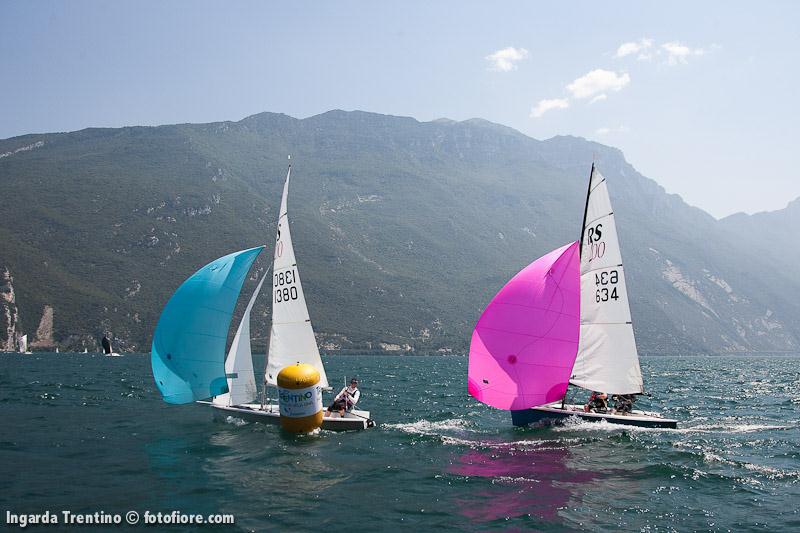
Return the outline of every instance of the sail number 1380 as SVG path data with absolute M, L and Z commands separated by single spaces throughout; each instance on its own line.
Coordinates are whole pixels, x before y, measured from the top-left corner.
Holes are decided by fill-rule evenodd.
M 596 292 L 596 303 L 605 302 L 612 300 L 618 300 L 618 297 L 616 285 L 619 280 L 619 274 L 617 270 L 611 270 L 595 273 Z
M 279 303 L 298 299 L 298 291 L 295 285 L 297 278 L 297 274 L 295 269 L 274 273 L 273 287 L 274 285 L 274 302 Z

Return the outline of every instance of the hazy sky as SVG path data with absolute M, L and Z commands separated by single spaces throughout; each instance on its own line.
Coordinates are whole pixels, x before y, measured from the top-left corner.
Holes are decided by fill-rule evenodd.
M 541 140 L 559 134 L 578 135 L 620 148 L 639 171 L 716 216 L 781 208 L 800 195 L 795 153 L 799 131 L 798 86 L 800 79 L 800 2 L 413 2 L 292 2 L 2 1 L 0 5 L 0 139 L 31 132 L 69 131 L 89 127 L 237 120 L 260 111 L 282 112 L 301 118 L 336 108 L 412 116 L 420 120 L 481 117 L 510 126 Z

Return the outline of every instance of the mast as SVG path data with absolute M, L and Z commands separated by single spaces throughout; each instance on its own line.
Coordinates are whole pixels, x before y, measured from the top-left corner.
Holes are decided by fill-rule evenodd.
M 588 181 L 583 219 L 580 233 L 579 256 L 579 261 L 582 257 L 583 245 L 584 240 L 585 228 L 588 211 L 593 176 L 595 168 L 595 164 L 593 160 Z M 561 404 L 561 408 L 564 409 L 567 395 L 568 393 L 570 383 L 569 380 Z
M 323 389 L 329 386 L 310 318 L 292 242 L 291 231 L 288 214 L 288 196 L 291 172 L 290 165 L 282 195 L 278 223 L 273 264 L 272 303 L 272 321 L 270 333 L 270 341 L 266 372 L 267 382 L 271 385 L 277 385 L 277 375 L 283 367 L 300 362 L 314 366 L 320 372 L 320 382 Z
M 607 182 L 593 164 L 582 229 L 581 242 L 586 244 L 587 254 L 581 256 L 581 268 L 580 343 L 570 383 L 588 390 L 602 391 L 611 394 L 639 394 L 644 391 L 633 329 L 621 250 Z
M 272 311 L 270 321 L 270 333 L 268 336 L 265 354 L 265 369 L 263 381 L 263 386 L 261 398 L 261 406 L 263 410 L 266 405 L 268 383 L 267 374 L 267 369 L 269 365 L 269 355 L 272 336 L 271 334 L 274 321 L 274 301 L 271 307 Z M 287 172 L 287 182 L 291 174 L 291 153 L 286 156 L 288 161 Z M 278 232 L 280 228 L 280 221 L 281 215 L 279 206 Z M 268 269 L 274 269 L 274 258 Z M 276 243 L 279 238 L 280 234 L 278 233 L 278 238 Z
M 584 213 L 583 218 L 581 229 L 580 237 L 579 258 L 583 257 L 582 256 L 585 228 L 589 204 L 593 174 L 594 174 L 595 164 L 593 160 L 588 183 L 587 190 Z

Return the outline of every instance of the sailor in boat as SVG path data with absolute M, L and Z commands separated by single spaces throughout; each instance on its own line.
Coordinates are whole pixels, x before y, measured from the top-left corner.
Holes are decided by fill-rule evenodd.
M 103 339 L 102 337 L 101 344 L 105 355 L 106 354 L 110 354 L 111 352 L 111 344 L 107 334 L 104 334 Z
M 608 407 L 607 403 L 608 395 L 603 392 L 593 391 L 590 396 L 587 404 L 584 405 L 584 412 L 606 413 Z
M 356 378 L 352 378 L 349 386 L 344 387 L 337 395 L 334 399 L 333 403 L 328 407 L 326 415 L 330 416 L 333 410 L 339 411 L 340 417 L 343 417 L 345 411 L 350 411 L 357 403 L 360 397 L 360 390 L 358 390 L 358 381 Z
M 633 409 L 633 404 L 636 400 L 635 395 L 631 394 L 626 394 L 622 395 L 614 395 L 612 398 L 615 402 L 614 410 L 615 414 L 630 414 Z

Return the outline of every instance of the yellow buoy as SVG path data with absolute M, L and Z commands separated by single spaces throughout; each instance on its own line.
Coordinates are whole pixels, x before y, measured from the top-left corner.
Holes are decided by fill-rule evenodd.
M 281 369 L 277 377 L 280 418 L 282 428 L 287 431 L 297 433 L 303 433 L 310 432 L 320 427 L 323 421 L 322 398 L 322 391 L 319 384 L 320 375 L 317 369 L 311 365 L 303 363 L 298 363 Z

